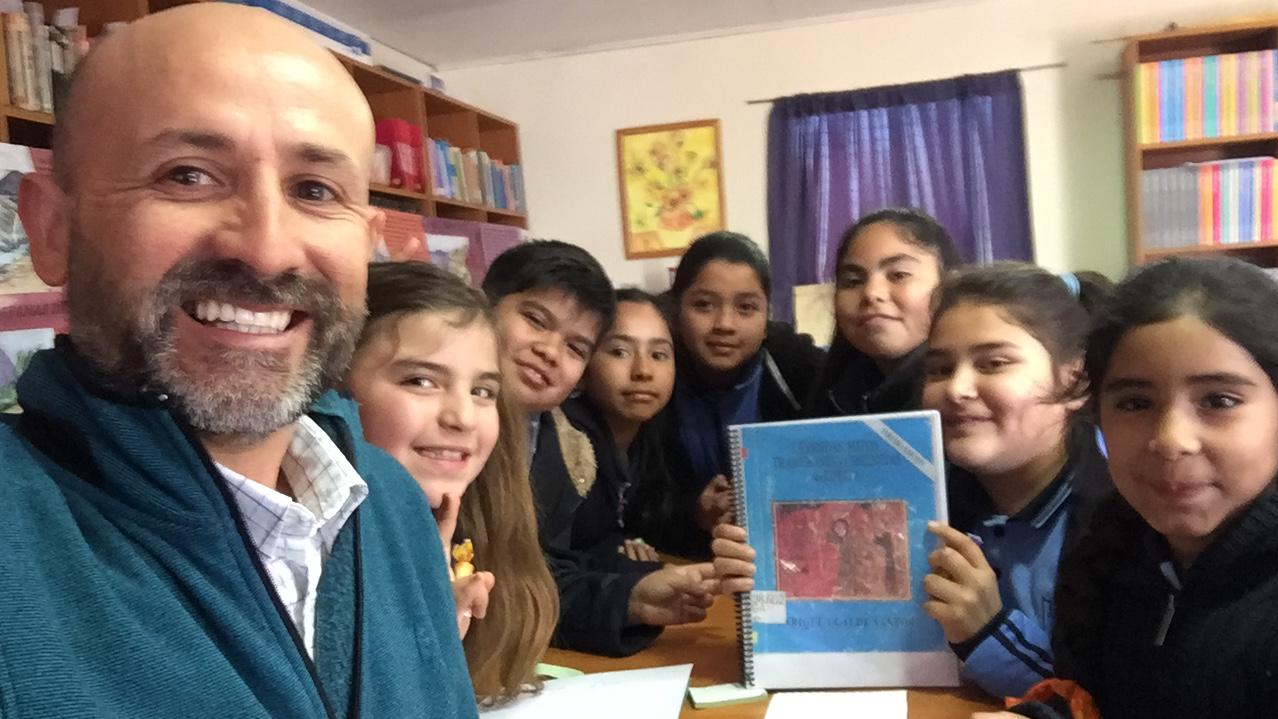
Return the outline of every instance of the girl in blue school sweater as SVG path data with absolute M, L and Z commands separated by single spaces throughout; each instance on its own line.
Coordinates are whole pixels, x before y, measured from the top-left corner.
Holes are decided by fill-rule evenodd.
M 922 406 L 941 412 L 945 453 L 949 466 L 950 526 L 932 525 L 931 530 L 942 543 L 928 558 L 933 570 L 924 580 L 925 610 L 938 622 L 963 664 L 963 676 L 997 697 L 1018 696 L 1054 672 L 1050 636 L 1058 561 L 1064 548 L 1070 546 L 1096 506 L 1111 490 L 1105 462 L 1098 450 L 1094 426 L 1079 414 L 1089 389 L 1082 369 L 1090 312 L 1108 290 L 1109 282 L 1097 274 L 1058 276 L 1028 264 L 1000 263 L 959 271 L 942 283 L 924 361 Z

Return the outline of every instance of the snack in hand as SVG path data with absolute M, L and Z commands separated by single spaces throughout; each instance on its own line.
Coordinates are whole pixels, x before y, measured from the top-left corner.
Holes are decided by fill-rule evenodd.
M 454 562 L 453 566 L 454 578 L 459 579 L 472 575 L 476 569 L 472 563 L 474 555 L 472 540 L 466 537 L 460 544 L 455 544 L 452 550 L 452 555 Z

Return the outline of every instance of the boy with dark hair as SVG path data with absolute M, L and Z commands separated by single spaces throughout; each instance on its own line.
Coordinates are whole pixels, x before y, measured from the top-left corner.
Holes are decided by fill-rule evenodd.
M 612 655 L 627 655 L 645 647 L 660 631 L 661 626 L 701 620 L 711 601 L 713 569 L 710 564 L 666 568 L 620 560 L 615 566 L 601 566 L 595 558 L 570 550 L 572 516 L 595 480 L 595 461 L 588 438 L 571 426 L 558 408 L 581 379 L 598 339 L 612 322 L 616 304 L 611 283 L 600 264 L 582 248 L 556 240 L 522 243 L 497 257 L 485 277 L 482 287 L 495 307 L 502 341 L 502 371 L 510 391 L 530 417 L 531 478 L 537 509 L 540 539 L 560 591 L 560 617 L 556 642 L 573 649 Z

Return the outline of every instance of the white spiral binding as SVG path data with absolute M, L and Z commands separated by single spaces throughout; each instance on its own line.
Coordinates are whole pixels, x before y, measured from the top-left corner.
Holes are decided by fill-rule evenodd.
M 739 643 L 743 675 L 743 683 L 747 686 L 754 686 L 754 651 L 751 597 L 751 592 L 739 592 L 734 595 L 736 607 Z M 741 429 L 729 429 L 729 447 L 733 477 L 732 487 L 733 509 L 736 524 L 746 531 L 748 540 L 748 531 L 745 500 L 745 483 L 743 461 L 741 449 Z

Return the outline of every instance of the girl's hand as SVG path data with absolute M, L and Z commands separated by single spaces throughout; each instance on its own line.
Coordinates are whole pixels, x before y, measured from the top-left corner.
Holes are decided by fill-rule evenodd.
M 924 578 L 923 587 L 931 599 L 924 604 L 924 610 L 941 625 L 947 641 L 958 644 L 974 636 L 1000 612 L 1003 606 L 997 584 L 997 578 L 980 548 L 971 538 L 956 529 L 930 521 L 928 529 L 946 545 L 929 554 L 929 562 L 934 570 Z
M 441 499 L 440 506 L 432 510 L 436 520 L 443 549 L 444 561 L 452 587 L 456 610 L 456 618 L 460 636 L 464 638 L 473 619 L 482 619 L 486 614 L 490 593 L 495 583 L 495 577 L 491 572 L 479 571 L 460 579 L 456 578 L 453 568 L 451 552 L 460 505 L 459 499 L 450 494 L 444 494 Z
M 472 619 L 481 619 L 485 617 L 489 600 L 489 595 L 495 583 L 495 576 L 490 572 L 482 571 L 463 578 L 453 580 L 452 587 L 456 608 L 456 615 L 459 633 L 463 639 L 466 635 Z
M 713 603 L 716 581 L 713 567 L 709 562 L 691 565 L 669 566 L 644 576 L 633 588 L 629 599 L 628 616 L 630 623 L 664 626 L 698 622 L 705 618 L 707 610 Z
M 441 499 L 440 506 L 432 509 L 437 525 L 443 550 L 444 562 L 448 570 L 450 580 L 455 578 L 453 573 L 451 552 L 453 540 L 456 529 L 460 505 L 459 499 L 451 494 L 444 494 Z
M 714 555 L 713 564 L 716 576 L 719 580 L 719 592 L 724 594 L 751 591 L 754 585 L 753 576 L 755 572 L 754 560 L 756 553 L 746 542 L 746 533 L 743 528 L 729 524 L 718 524 L 712 531 L 713 539 L 711 547 Z
M 635 561 L 652 562 L 660 561 L 657 551 L 651 546 L 645 543 L 642 538 L 628 539 L 624 540 L 623 545 L 618 547 L 618 552 L 630 559 Z
M 716 475 L 705 488 L 698 498 L 696 512 L 696 523 L 707 532 L 711 532 L 714 526 L 723 522 L 730 521 L 731 515 L 731 486 L 727 478 L 723 475 Z

